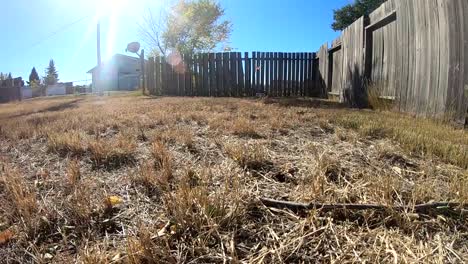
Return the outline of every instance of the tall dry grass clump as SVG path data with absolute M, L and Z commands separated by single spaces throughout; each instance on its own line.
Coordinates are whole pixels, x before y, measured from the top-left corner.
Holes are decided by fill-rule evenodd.
M 67 176 L 68 184 L 73 187 L 74 187 L 77 185 L 81 178 L 81 174 L 79 161 L 76 159 L 71 159 L 73 160 L 69 161 L 67 168 Z
M 113 139 L 107 140 L 98 138 L 98 139 L 90 141 L 88 145 L 88 149 L 90 153 L 94 168 L 104 168 L 108 170 L 121 167 L 123 165 L 132 163 L 135 161 L 136 143 L 131 137 L 119 135 L 118 137 Z
M 79 156 L 85 154 L 86 148 L 83 136 L 79 132 L 75 131 L 65 132 L 55 133 L 53 132 L 48 134 L 48 151 L 56 152 L 62 155 Z
M 154 162 L 154 168 L 162 173 L 161 176 L 161 180 L 166 183 L 168 183 L 172 180 L 173 176 L 172 172 L 173 162 L 173 157 L 169 150 L 166 147 L 161 141 L 156 141 L 152 143 L 151 148 L 151 152 Z
M 384 110 L 382 111 L 391 110 L 394 106 L 393 99 L 390 99 L 384 96 L 383 96 L 385 91 L 388 84 L 385 82 L 380 81 L 378 82 L 368 82 L 366 85 L 367 96 L 367 100 L 369 107 L 375 110 Z
M 260 138 L 261 136 L 257 130 L 257 125 L 254 123 L 243 117 L 240 117 L 232 121 L 231 128 L 233 134 L 239 136 L 239 137 L 256 138 Z
M 25 180 L 23 175 L 20 174 L 18 170 L 6 166 L 0 174 L 0 189 L 2 189 L 6 197 L 1 203 L 0 207 L 5 215 L 9 215 L 9 221 L 18 221 L 25 225 L 26 229 L 30 229 L 35 225 L 36 215 L 39 210 L 39 206 L 36 194 Z
M 234 143 L 225 143 L 224 148 L 228 155 L 231 158 L 238 163 L 238 165 L 244 169 L 255 170 L 259 170 L 267 167 L 271 165 L 271 161 L 268 158 L 267 153 L 265 147 L 259 144 L 249 145 L 240 144 Z

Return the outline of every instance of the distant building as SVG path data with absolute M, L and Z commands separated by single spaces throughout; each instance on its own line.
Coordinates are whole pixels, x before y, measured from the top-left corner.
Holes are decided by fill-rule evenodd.
M 33 91 L 31 86 L 25 86 L 23 87 L 22 88 L 22 99 L 28 99 L 33 97 Z
M 54 96 L 61 95 L 72 94 L 73 92 L 73 83 L 71 82 L 68 82 L 64 83 L 58 83 L 54 85 L 48 85 L 46 89 L 46 96 Z
M 136 90 L 139 86 L 140 81 L 141 65 L 140 59 L 138 58 L 120 54 L 115 54 L 108 60 L 102 63 L 100 68 L 97 66 L 86 72 L 92 74 L 92 87 L 93 91 L 97 91 L 96 86 L 101 90 L 106 91 L 111 91 L 128 90 L 126 91 Z

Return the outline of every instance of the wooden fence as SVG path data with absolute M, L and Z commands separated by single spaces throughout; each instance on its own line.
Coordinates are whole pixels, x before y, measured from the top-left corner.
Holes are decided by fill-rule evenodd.
M 0 103 L 3 103 L 13 101 L 18 101 L 22 99 L 21 88 L 24 84 L 22 80 L 22 78 L 18 77 L 20 78 L 16 78 L 7 80 L 0 81 Z
M 315 53 L 253 52 L 249 58 L 249 53 L 230 52 L 222 53 L 206 53 L 190 55 L 184 55 L 172 54 L 166 58 L 158 57 L 148 59 L 146 69 L 146 78 L 147 88 L 150 94 L 157 95 L 190 96 L 231 96 L 238 97 L 262 94 L 273 96 L 326 96 L 326 89 L 320 90 L 315 77 L 314 65 L 317 65 Z
M 342 35 L 332 42 L 331 47 L 326 43 L 315 53 L 253 52 L 250 58 L 249 53 L 229 52 L 177 56 L 173 55 L 166 59 L 158 57 L 149 59 L 147 65 L 147 89 L 155 95 L 219 96 L 252 96 L 260 93 L 272 96 L 312 96 L 321 97 L 336 96 L 342 101 L 354 106 L 362 107 L 368 104 L 368 90 L 371 86 L 383 100 L 394 100 L 397 110 L 428 116 L 450 117 L 462 123 L 466 120 L 468 109 L 468 0 L 388 0 L 372 13 L 360 18 L 342 32 Z
M 465 122 L 468 110 L 468 0 L 389 0 L 368 16 L 359 19 L 343 31 L 342 35 L 332 43 L 330 48 L 326 43 L 318 53 L 319 74 L 318 79 L 323 80 L 329 94 L 337 96 L 344 102 L 358 106 L 366 105 L 367 83 L 374 83 L 373 89 L 376 89 L 382 99 L 394 100 L 396 108 L 401 111 L 415 113 L 422 115 L 451 117 L 462 123 Z

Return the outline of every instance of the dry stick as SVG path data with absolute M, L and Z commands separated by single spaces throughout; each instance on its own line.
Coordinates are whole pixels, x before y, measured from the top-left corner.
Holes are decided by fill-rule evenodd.
M 419 204 L 414 206 L 390 206 L 370 204 L 328 204 L 314 203 L 312 202 L 307 204 L 285 201 L 276 200 L 267 198 L 260 198 L 261 201 L 265 206 L 277 208 L 285 208 L 294 211 L 308 210 L 315 209 L 319 209 L 323 211 L 328 211 L 340 209 L 355 210 L 366 210 L 370 209 L 377 210 L 387 210 L 391 209 L 400 211 L 409 210 L 409 211 L 413 210 L 417 213 L 425 213 L 432 209 L 440 207 L 450 207 L 467 206 L 464 204 L 449 202 L 436 202 L 423 204 Z

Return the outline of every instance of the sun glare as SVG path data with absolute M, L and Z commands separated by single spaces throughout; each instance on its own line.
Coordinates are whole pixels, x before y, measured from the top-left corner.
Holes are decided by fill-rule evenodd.
M 128 0 L 98 0 L 100 1 L 96 1 L 96 17 L 99 18 L 110 17 L 114 16 L 120 12 L 121 10 L 125 5 L 125 4 L 129 2 Z
M 96 13 L 96 17 L 95 19 L 104 23 L 108 23 L 107 34 L 104 42 L 108 44 L 105 46 L 104 59 L 108 58 L 112 56 L 114 52 L 114 43 L 116 39 L 117 35 L 118 23 L 119 19 L 118 18 L 120 14 L 124 8 L 129 2 L 128 0 L 100 0 L 97 2 Z

